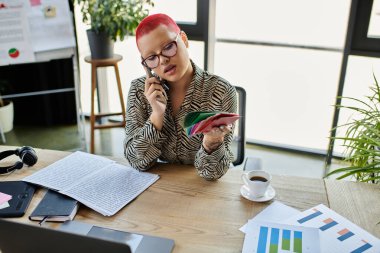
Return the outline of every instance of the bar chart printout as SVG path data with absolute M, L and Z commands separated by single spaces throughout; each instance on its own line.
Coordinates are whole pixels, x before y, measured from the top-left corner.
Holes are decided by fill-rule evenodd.
M 320 252 L 319 239 L 319 233 L 317 228 L 310 228 L 265 222 L 249 222 L 246 233 L 243 249 L 243 253 L 267 253 L 288 252 L 303 253 Z
M 332 253 L 339 252 L 346 253 L 344 252 L 355 253 L 380 253 L 380 240 L 346 219 L 325 206 L 321 204 L 315 207 L 298 214 L 284 222 L 290 224 L 318 228 L 320 232 L 321 242 L 321 252 Z

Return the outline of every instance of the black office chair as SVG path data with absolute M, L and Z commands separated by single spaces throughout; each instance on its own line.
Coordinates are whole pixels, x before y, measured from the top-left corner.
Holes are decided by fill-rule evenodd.
M 234 166 L 242 164 L 244 160 L 245 154 L 245 143 L 246 145 L 245 136 L 245 127 L 246 105 L 246 92 L 243 87 L 235 86 L 236 92 L 237 90 L 238 106 L 238 112 L 241 117 L 237 122 L 236 125 L 233 138 L 232 146 L 232 150 L 235 159 L 232 162 Z

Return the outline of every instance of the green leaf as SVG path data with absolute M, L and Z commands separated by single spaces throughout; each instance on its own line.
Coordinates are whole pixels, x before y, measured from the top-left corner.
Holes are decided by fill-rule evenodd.
M 150 8 L 154 6 L 153 2 L 149 0 L 74 0 L 74 3 L 79 5 L 82 13 L 82 19 L 84 23 L 91 25 L 91 29 L 98 33 L 102 31 L 106 32 L 110 38 L 115 41 L 118 39 L 122 40 L 129 34 L 134 34 L 135 30 L 142 19 L 148 15 Z
M 345 158 L 343 159 L 351 164 L 349 166 L 332 171 L 326 175 L 330 176 L 334 174 L 341 174 L 338 179 L 347 178 L 345 177 L 353 176 L 356 180 L 364 182 L 372 182 L 376 183 L 380 182 L 380 95 L 380 87 L 374 74 L 373 73 L 374 83 L 369 89 L 370 93 L 362 99 L 351 97 L 338 97 L 338 100 L 347 101 L 351 104 L 343 103 L 340 105 L 336 105 L 337 110 L 349 110 L 352 114 L 349 121 L 334 128 L 330 131 L 338 130 L 340 128 L 344 128 L 345 132 L 344 136 L 338 136 L 331 138 L 334 140 L 340 140 L 344 143 L 341 145 L 345 148 L 344 152 Z

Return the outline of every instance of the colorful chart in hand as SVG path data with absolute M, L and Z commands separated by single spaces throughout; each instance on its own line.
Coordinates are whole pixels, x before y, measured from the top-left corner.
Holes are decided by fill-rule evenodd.
M 14 48 L 10 48 L 12 49 L 9 49 L 8 53 L 11 58 L 15 58 L 19 57 L 20 53 L 18 49 Z
M 195 112 L 189 112 L 185 117 L 182 125 L 185 129 L 188 136 L 200 133 L 205 133 L 210 132 L 212 128 L 216 127 L 225 126 L 232 124 L 241 117 L 238 114 L 225 112 L 207 111 L 197 111 Z

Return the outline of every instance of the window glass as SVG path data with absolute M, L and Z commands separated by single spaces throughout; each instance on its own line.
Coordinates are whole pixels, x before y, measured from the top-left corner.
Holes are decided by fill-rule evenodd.
M 322 150 L 327 150 L 329 132 L 331 125 L 335 100 L 339 77 L 342 53 L 314 50 L 246 45 L 227 43 L 216 43 L 215 73 L 225 78 L 233 84 L 245 88 L 247 95 L 246 136 L 248 141 L 255 140 L 306 148 Z
M 176 22 L 191 23 L 196 23 L 197 21 L 197 0 L 171 0 L 167 1 L 154 1 L 155 6 L 154 7 L 150 13 L 152 14 L 157 13 L 164 13 L 172 17 Z
M 374 83 L 374 74 L 379 82 L 380 78 L 380 58 L 374 58 L 355 56 L 350 56 L 349 58 L 345 81 L 343 93 L 343 97 L 351 97 L 359 99 L 363 101 L 367 101 L 365 97 L 370 96 L 373 92 L 369 89 Z M 339 114 L 339 118 L 338 125 L 342 125 L 352 121 L 354 119 L 358 119 L 358 115 L 354 113 L 350 110 L 345 109 L 341 109 Z M 344 150 L 342 141 L 337 140 L 333 150 L 338 154 L 342 154 Z M 345 132 L 347 128 L 343 127 L 338 128 L 336 136 L 345 136 Z M 359 104 L 348 100 L 343 99 L 342 104 L 347 105 L 358 106 Z
M 369 26 L 368 31 L 368 37 L 373 38 L 380 38 L 380 1 L 378 0 L 373 0 L 373 3 L 371 13 Z
M 310 1 L 298 0 L 286 0 L 288 1 L 268 0 L 264 1 L 260 0 L 217 0 L 216 17 L 216 34 L 217 38 L 223 38 L 247 40 L 296 44 L 311 46 L 315 46 L 339 48 L 343 48 L 344 44 L 351 0 L 314 0 Z

